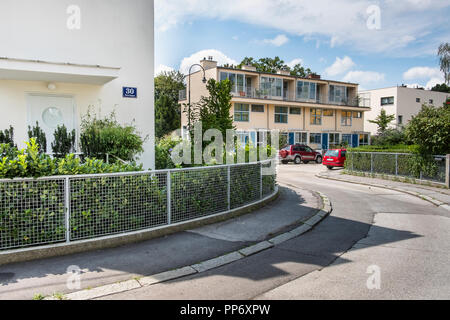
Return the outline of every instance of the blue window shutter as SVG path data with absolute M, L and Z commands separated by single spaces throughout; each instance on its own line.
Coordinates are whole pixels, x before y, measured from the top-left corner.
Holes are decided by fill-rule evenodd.
M 291 132 L 289 134 L 289 144 L 291 145 L 295 144 L 295 133 Z
M 250 132 L 250 136 L 251 142 L 253 146 L 256 146 L 257 144 L 256 132 L 255 131 L 251 131 L 253 132 Z
M 352 137 L 352 147 L 355 148 L 359 146 L 359 135 L 357 134 L 353 134 Z
M 328 133 L 323 133 L 322 136 L 322 150 L 328 150 L 329 147 L 328 142 Z

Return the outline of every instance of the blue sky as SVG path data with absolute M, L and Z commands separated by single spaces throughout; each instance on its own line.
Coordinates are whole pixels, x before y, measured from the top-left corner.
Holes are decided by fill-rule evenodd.
M 436 53 L 440 42 L 450 42 L 450 25 L 447 20 L 450 15 L 450 0 L 387 0 L 383 1 L 325 0 L 306 1 L 294 0 L 155 0 L 155 63 L 156 71 L 175 69 L 186 73 L 188 66 L 211 54 L 220 63 L 239 63 L 246 55 L 256 58 L 280 56 L 287 64 L 301 61 L 303 65 L 322 75 L 323 78 L 360 83 L 362 89 L 379 88 L 404 84 L 428 87 L 443 82 L 443 76 L 439 69 Z

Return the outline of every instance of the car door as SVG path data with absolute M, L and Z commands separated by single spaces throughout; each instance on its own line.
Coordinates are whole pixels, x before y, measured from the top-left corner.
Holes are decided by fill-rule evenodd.
M 305 158 L 306 156 L 308 160 L 315 160 L 315 152 L 309 147 L 305 147 Z

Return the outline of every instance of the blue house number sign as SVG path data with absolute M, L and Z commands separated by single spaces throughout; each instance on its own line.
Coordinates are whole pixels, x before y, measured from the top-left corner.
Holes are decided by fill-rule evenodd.
M 126 98 L 137 98 L 137 88 L 129 87 L 123 87 L 123 97 Z

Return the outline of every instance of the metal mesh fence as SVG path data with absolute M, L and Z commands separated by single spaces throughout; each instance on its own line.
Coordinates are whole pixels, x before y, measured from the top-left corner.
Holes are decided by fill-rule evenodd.
M 167 208 L 166 173 L 151 174 L 77 178 L 70 178 L 70 234 L 71 240 L 78 240 L 119 233 L 139 230 L 167 224 Z
M 24 180 L 18 181 L 6 181 L 0 182 L 0 249 L 9 249 L 34 245 L 60 242 L 65 240 L 65 198 L 64 179 L 40 180 Z
M 393 175 L 442 183 L 445 183 L 446 167 L 446 160 L 444 156 L 431 156 L 426 158 L 413 154 L 387 153 L 363 153 L 351 152 L 347 154 L 346 169 L 350 171 L 356 171 L 380 174 Z
M 233 209 L 242 206 L 260 199 L 261 195 L 261 164 L 260 163 L 256 164 L 244 164 L 235 166 L 231 166 L 230 171 L 231 201 L 231 208 Z
M 0 180 L 0 250 L 70 241 L 74 241 L 147 229 L 190 220 L 228 211 L 256 201 L 274 192 L 276 188 L 276 169 L 261 176 L 262 169 L 275 165 L 265 162 L 259 163 L 164 171 L 47 178 L 38 179 Z
M 226 211 L 228 207 L 228 193 L 227 167 L 220 167 L 218 168 L 208 168 L 192 170 L 184 170 L 176 171 L 171 173 L 171 206 L 172 222 L 180 222 Z

